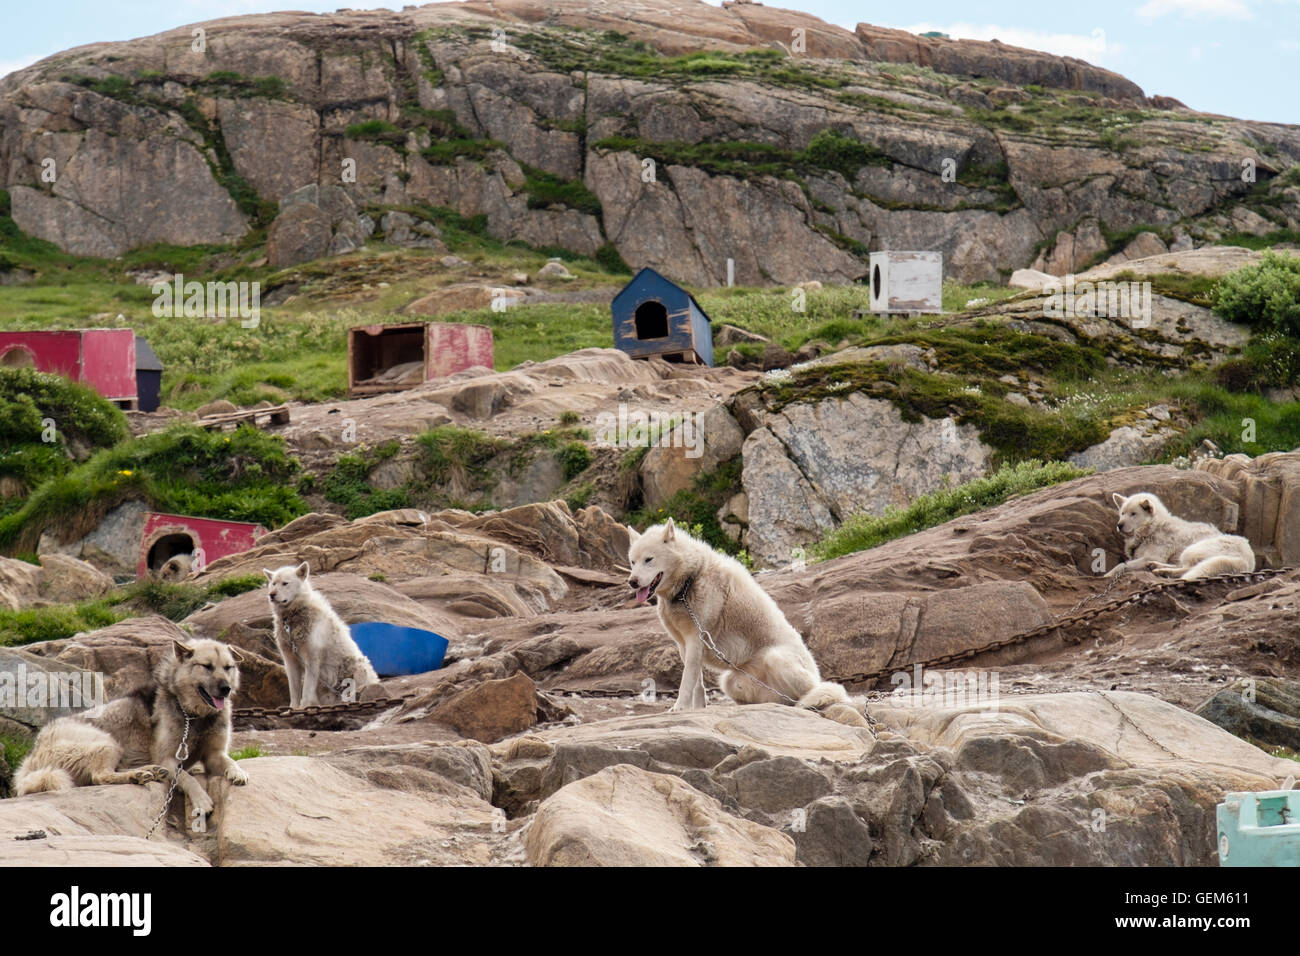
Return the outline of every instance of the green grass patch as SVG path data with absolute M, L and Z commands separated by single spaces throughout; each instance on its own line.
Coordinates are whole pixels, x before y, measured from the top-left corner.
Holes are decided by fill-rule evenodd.
M 267 756 L 267 754 L 260 744 L 253 744 L 234 751 L 230 753 L 231 758 L 237 761 L 249 759 L 253 759 Z
M 300 465 L 288 455 L 283 440 L 246 425 L 231 433 L 209 432 L 193 426 L 179 426 L 104 449 L 66 474 L 42 483 L 19 510 L 0 518 L 0 547 L 22 551 L 32 550 L 42 531 L 53 530 L 67 541 L 90 531 L 106 510 L 133 497 L 147 502 L 154 510 L 195 516 L 254 522 L 273 529 L 306 512 L 306 505 L 291 488 Z
M 0 475 L 16 479 L 29 490 L 44 481 L 63 474 L 71 467 L 71 456 L 74 448 L 84 453 L 112 446 L 128 437 L 125 415 L 92 389 L 61 376 L 43 373 L 28 368 L 0 369 Z
M 1013 465 L 1005 464 L 991 475 L 932 493 L 918 496 L 906 507 L 890 507 L 880 516 L 861 513 L 852 516 L 810 548 L 811 553 L 822 561 L 869 549 L 886 542 L 932 527 L 961 516 L 1001 504 L 1010 499 L 1049 486 L 1091 474 L 1091 469 L 1081 469 L 1067 463 L 1026 460 Z
M 241 575 L 208 584 L 188 582 L 162 582 L 147 579 L 131 583 L 107 595 L 74 604 L 51 605 L 14 611 L 0 609 L 0 647 L 71 638 L 81 632 L 96 630 L 142 614 L 159 614 L 177 623 L 207 605 L 263 586 L 266 580 L 260 575 Z
M 525 176 L 524 190 L 528 195 L 527 204 L 529 208 L 544 208 L 554 205 L 562 206 L 598 217 L 603 213 L 600 201 L 582 182 L 575 180 L 565 180 L 548 172 L 531 166 L 522 165 Z
M 343 506 L 346 516 L 352 520 L 383 511 L 410 507 L 410 493 L 404 488 L 381 489 L 373 486 L 369 480 L 371 472 L 382 462 L 390 459 L 400 451 L 400 441 L 393 440 L 384 443 L 373 449 L 365 448 L 355 453 L 344 454 L 337 459 L 333 467 L 320 482 L 320 491 L 327 500 Z

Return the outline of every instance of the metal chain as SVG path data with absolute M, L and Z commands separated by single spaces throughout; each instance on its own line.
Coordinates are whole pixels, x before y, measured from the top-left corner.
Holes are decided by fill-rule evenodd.
M 182 739 L 177 748 L 175 755 L 177 766 L 159 812 L 146 836 L 146 840 L 150 839 L 162 822 L 169 808 L 189 754 L 188 739 L 191 721 L 191 716 L 182 709 L 181 711 L 185 721 Z
M 413 698 L 415 694 L 407 694 L 400 697 L 384 698 L 365 701 L 344 702 L 295 708 L 289 706 L 237 708 L 233 710 L 233 718 L 237 720 L 269 717 L 282 718 L 352 712 L 361 712 L 386 708 Z
M 698 630 L 700 639 L 711 652 L 731 668 L 744 675 L 751 680 L 794 705 L 798 705 L 798 700 L 769 685 L 746 671 L 728 659 L 717 646 L 712 637 L 711 633 L 702 626 L 688 600 L 689 590 L 691 583 L 688 579 L 687 585 L 677 598 L 687 610 L 688 614 Z
M 1182 756 L 1159 742 L 1135 721 L 1104 691 L 1097 691 L 1120 715 L 1122 720 L 1130 724 L 1142 734 L 1151 743 L 1177 759 L 1183 760 L 1190 759 Z
M 1256 582 L 1294 572 L 1295 566 L 1257 571 L 1227 574 L 1192 580 L 1177 579 L 1157 584 L 1076 614 L 1069 614 L 1024 632 L 980 646 L 905 664 L 888 666 L 874 670 L 843 676 L 831 676 L 826 679 L 843 684 L 863 683 L 880 679 L 903 669 L 910 669 L 919 665 L 924 669 L 944 666 L 1025 642 L 1029 640 L 1089 621 L 1095 618 L 1144 601 L 1149 597 L 1171 590 L 1181 590 L 1215 584 L 1243 582 Z M 1097 596 L 1103 596 L 1113 588 L 1113 583 Z M 1084 604 L 1090 597 L 1076 605 Z
M 1229 574 L 1191 580 L 1177 579 L 1156 584 L 1076 614 L 1079 607 L 1109 593 L 1127 572 L 1122 572 L 1114 576 L 1104 590 L 1085 597 L 1059 618 L 1024 632 L 977 647 L 942 655 L 931 659 L 884 667 L 874 671 L 860 672 L 844 676 L 826 675 L 825 680 L 843 684 L 863 683 L 876 680 L 919 665 L 923 668 L 931 668 L 966 660 L 1086 622 L 1095 618 L 1141 602 L 1147 598 L 1171 590 L 1182 590 L 1208 585 L 1227 583 L 1254 583 L 1294 572 L 1298 568 L 1288 567 Z M 576 689 L 560 687 L 544 689 L 551 693 L 593 698 L 613 699 L 639 696 L 639 692 L 630 690 Z

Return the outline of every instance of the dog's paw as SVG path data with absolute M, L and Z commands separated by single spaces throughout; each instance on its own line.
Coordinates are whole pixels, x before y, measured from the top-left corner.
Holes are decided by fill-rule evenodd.
M 233 765 L 228 768 L 225 773 L 226 778 L 232 785 L 242 786 L 247 784 L 249 778 L 247 773 L 237 765 Z
M 131 772 L 131 782 L 138 785 L 143 785 L 157 781 L 166 781 L 168 778 L 168 772 L 165 768 L 155 765 L 151 765 L 139 768 Z
M 204 791 L 200 789 L 192 795 L 191 801 L 192 805 L 191 817 L 205 816 L 213 812 L 214 808 L 214 804 L 210 796 Z

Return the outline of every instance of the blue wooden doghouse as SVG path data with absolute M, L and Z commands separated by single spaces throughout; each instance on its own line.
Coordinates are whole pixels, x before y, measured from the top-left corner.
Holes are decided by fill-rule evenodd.
M 712 332 L 710 319 L 690 294 L 649 267 L 640 270 L 611 302 L 614 346 L 635 358 L 659 357 L 670 361 L 713 366 Z

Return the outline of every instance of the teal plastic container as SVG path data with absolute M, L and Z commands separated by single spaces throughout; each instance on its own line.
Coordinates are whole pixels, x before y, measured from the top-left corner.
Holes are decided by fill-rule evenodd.
M 1274 791 L 1228 793 L 1216 809 L 1219 862 L 1223 867 L 1300 867 L 1300 790 L 1278 790 Z
M 402 676 L 425 673 L 441 668 L 449 642 L 446 638 L 431 631 L 379 622 L 360 622 L 350 625 L 351 635 L 361 651 L 366 655 L 380 677 Z

